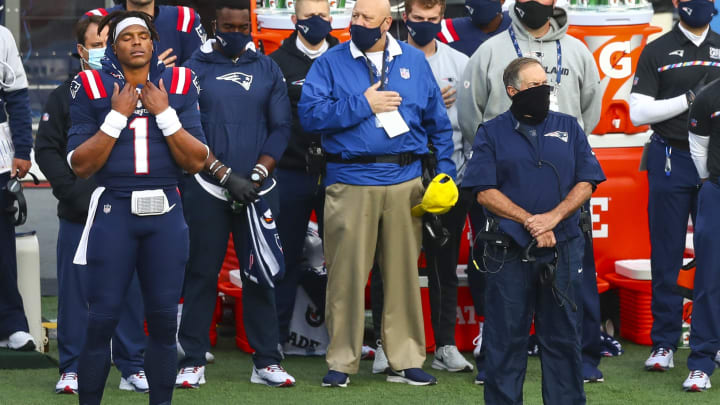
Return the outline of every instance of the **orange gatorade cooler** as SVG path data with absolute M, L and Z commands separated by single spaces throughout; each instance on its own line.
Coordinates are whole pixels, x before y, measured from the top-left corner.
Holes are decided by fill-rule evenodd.
M 640 54 L 646 43 L 649 35 L 661 31 L 659 27 L 650 26 L 649 23 L 653 15 L 653 9 L 648 3 L 642 2 L 635 3 L 628 0 L 624 3 L 610 0 L 610 6 L 590 5 L 596 1 L 572 4 L 568 8 L 569 34 L 584 42 L 592 53 L 599 71 L 603 93 L 601 118 L 593 134 L 620 133 L 629 134 L 648 131 L 648 126 L 635 127 L 630 120 L 628 101 L 634 75 Z

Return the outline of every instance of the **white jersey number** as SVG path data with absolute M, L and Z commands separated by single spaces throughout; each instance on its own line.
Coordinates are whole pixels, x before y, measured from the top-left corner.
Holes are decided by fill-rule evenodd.
M 148 117 L 137 117 L 131 121 L 128 127 L 133 130 L 134 138 L 135 171 L 135 174 L 149 174 L 148 145 L 148 129 L 149 121 Z

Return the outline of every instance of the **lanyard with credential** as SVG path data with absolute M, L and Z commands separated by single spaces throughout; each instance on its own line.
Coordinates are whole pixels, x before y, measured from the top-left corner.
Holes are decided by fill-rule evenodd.
M 561 81 L 562 73 L 562 55 L 560 41 L 556 39 L 557 59 L 556 84 L 559 85 Z M 523 55 L 518 42 L 512 25 L 507 29 L 515 49 L 518 57 L 523 57 Z
M 380 72 L 380 78 L 381 84 L 378 90 L 382 90 L 386 88 L 388 84 L 389 80 L 389 75 L 390 65 L 388 60 L 389 56 L 388 51 L 388 40 L 386 39 L 385 47 L 384 48 L 382 58 L 382 66 Z M 370 85 L 374 85 L 376 81 L 375 78 L 377 73 L 377 69 L 364 52 L 363 52 L 369 75 Z

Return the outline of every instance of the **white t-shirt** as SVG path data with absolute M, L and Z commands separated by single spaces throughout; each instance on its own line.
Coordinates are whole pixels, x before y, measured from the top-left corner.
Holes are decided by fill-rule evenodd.
M 450 85 L 457 90 L 458 83 L 462 80 L 462 76 L 469 59 L 469 57 L 462 53 L 439 41 L 435 40 L 436 46 L 436 53 L 427 59 L 440 90 Z M 447 111 L 452 125 L 454 150 L 452 159 L 456 166 L 457 172 L 456 184 L 460 184 L 472 147 L 468 142 L 464 141 L 459 127 L 456 101 Z

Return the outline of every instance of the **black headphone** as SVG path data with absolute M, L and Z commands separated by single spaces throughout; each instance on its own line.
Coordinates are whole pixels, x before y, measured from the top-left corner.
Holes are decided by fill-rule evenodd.
M 556 273 L 559 255 L 557 247 L 553 247 L 553 260 L 547 263 L 543 264 L 539 274 L 539 280 L 542 285 L 551 286 L 553 293 L 558 295 L 558 296 L 569 304 L 573 312 L 577 312 L 577 305 L 561 290 L 557 286 L 555 282 L 556 280 Z M 534 238 L 524 250 L 522 260 L 529 262 L 536 262 L 536 257 L 531 254 L 531 250 L 537 246 L 537 239 Z
M 20 180 L 17 176 L 10 179 L 6 185 L 6 189 L 10 197 L 10 201 L 8 205 L 5 209 L 5 214 L 12 217 L 11 223 L 12 222 L 14 226 L 21 226 L 26 222 L 27 216 L 27 203 L 23 191 L 23 187 Z M 35 185 L 39 184 L 38 178 L 33 173 L 27 172 L 32 178 Z

